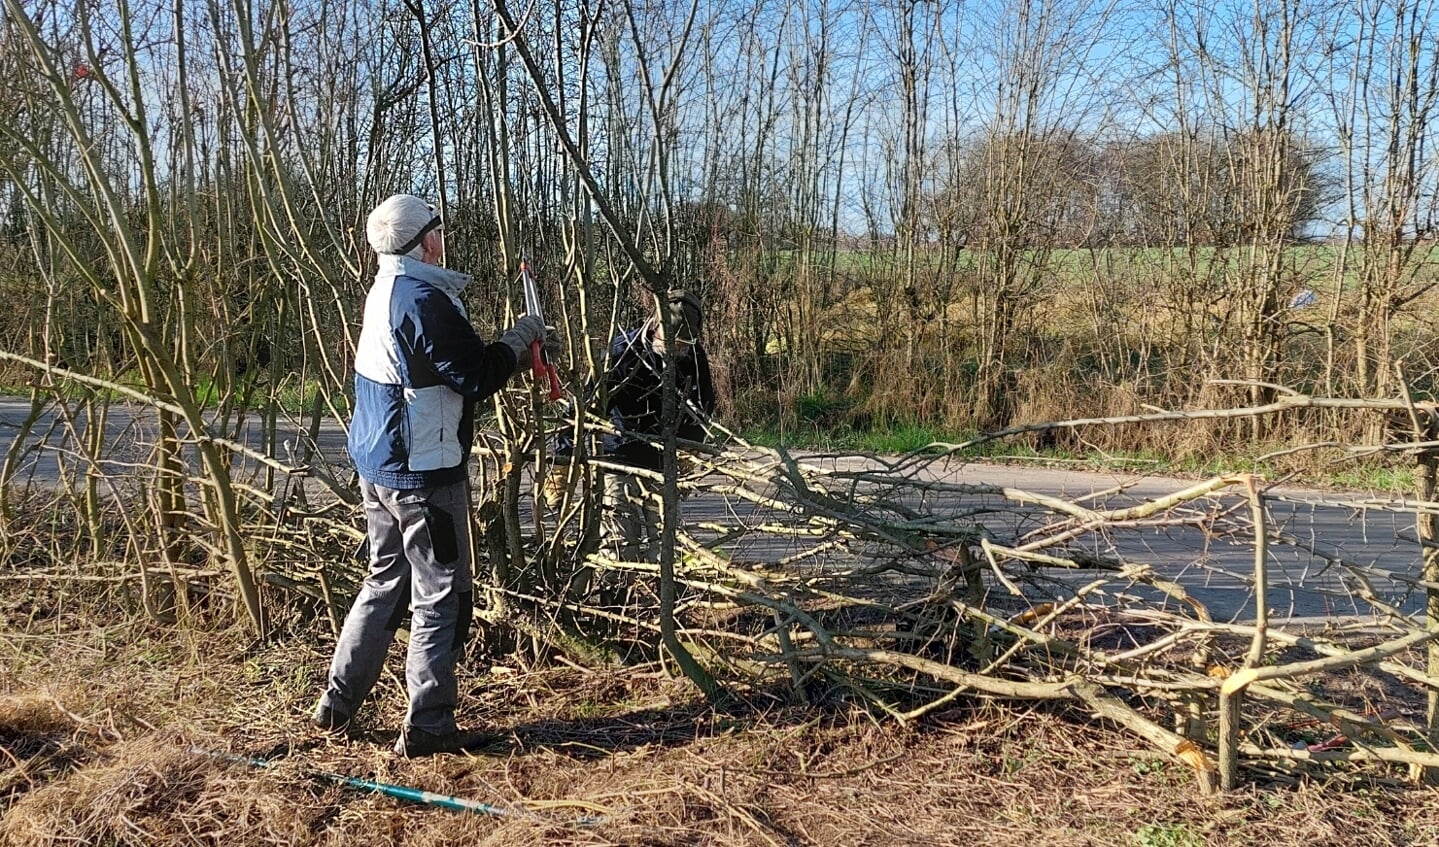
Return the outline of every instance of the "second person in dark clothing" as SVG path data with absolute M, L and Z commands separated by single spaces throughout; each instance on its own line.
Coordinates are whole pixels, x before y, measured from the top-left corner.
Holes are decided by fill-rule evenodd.
M 658 471 L 662 469 L 663 370 L 667 356 L 674 361 L 679 412 L 678 438 L 701 442 L 706 437 L 706 424 L 715 407 L 715 394 L 708 357 L 699 339 L 704 317 L 699 299 L 687 291 L 671 290 L 664 304 L 676 329 L 675 338 L 666 338 L 662 316 L 653 316 L 640 327 L 620 334 L 612 343 L 606 367 L 607 414 L 616 432 L 606 435 L 603 446 L 606 460 L 643 470 Z M 605 544 L 620 561 L 658 562 L 661 517 L 653 480 L 609 470 L 605 486 Z

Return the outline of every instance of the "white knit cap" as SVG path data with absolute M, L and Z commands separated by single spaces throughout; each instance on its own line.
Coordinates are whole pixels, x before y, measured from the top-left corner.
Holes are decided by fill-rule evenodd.
M 397 194 L 389 197 L 375 208 L 369 215 L 367 221 L 367 238 L 372 249 L 381 254 L 401 254 L 420 259 L 422 251 L 418 238 L 439 223 L 438 215 L 432 206 L 420 197 L 408 194 Z

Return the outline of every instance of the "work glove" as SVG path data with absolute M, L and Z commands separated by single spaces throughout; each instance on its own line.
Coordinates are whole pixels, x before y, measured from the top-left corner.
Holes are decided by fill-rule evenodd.
M 530 346 L 533 341 L 545 339 L 547 330 L 541 318 L 529 315 L 524 315 L 500 336 L 500 341 L 510 347 L 516 353 L 516 371 L 528 369 L 533 366 L 530 350 Z
M 676 468 L 677 476 L 681 478 L 703 475 L 704 467 L 698 457 L 693 454 L 681 451 L 676 453 Z
M 541 485 L 541 498 L 546 508 L 555 509 L 559 508 L 568 489 L 569 482 L 568 480 L 569 468 L 567 464 L 556 464 L 551 466 L 546 473 Z

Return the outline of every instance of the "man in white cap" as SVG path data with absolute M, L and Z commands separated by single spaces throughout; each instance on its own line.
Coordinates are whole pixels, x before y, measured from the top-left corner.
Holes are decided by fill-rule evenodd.
M 358 472 L 367 524 L 370 571 L 343 627 L 313 721 L 322 730 L 344 734 L 379 677 L 388 649 L 408 609 L 412 618 L 406 665 L 409 706 L 395 749 L 406 758 L 471 749 L 485 740 L 479 733 L 459 733 L 455 719 L 457 696 L 455 659 L 468 635 L 473 603 L 466 488 L 476 403 L 500 390 L 514 373 L 530 367 L 530 343 L 545 338 L 546 328 L 538 317 L 523 316 L 494 342 L 482 341 L 470 323 L 459 295 L 472 277 L 439 267 L 444 251 L 444 224 L 432 206 L 417 196 L 402 194 L 386 198 L 367 218 L 367 238 L 378 257 L 378 272 L 366 300 L 355 365 L 355 407 L 348 447 Z

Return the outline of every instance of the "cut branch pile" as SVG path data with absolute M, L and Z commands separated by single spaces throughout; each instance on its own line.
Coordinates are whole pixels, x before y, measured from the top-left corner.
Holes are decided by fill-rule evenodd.
M 1275 773 L 1293 773 L 1312 763 L 1378 761 L 1430 768 L 1439 758 L 1425 740 L 1422 699 L 1439 681 L 1423 671 L 1422 650 L 1437 635 L 1402 609 L 1421 582 L 1400 577 L 1392 591 L 1374 588 L 1384 573 L 1329 552 L 1316 559 L 1333 577 L 1292 583 L 1295 557 L 1315 562 L 1316 543 L 1304 544 L 1270 517 L 1271 496 L 1252 475 L 1219 477 L 1139 499 L 1118 488 L 1075 500 L 999 486 L 951 483 L 945 460 L 916 454 L 891 463 L 870 457 L 808 456 L 754 450 L 713 454 L 702 480 L 691 482 L 690 508 L 722 495 L 729 523 L 691 519 L 682 535 L 691 639 L 710 642 L 713 661 L 751 679 L 777 668 L 800 695 L 835 684 L 860 695 L 898 720 L 911 721 L 964 697 L 1072 702 L 1192 766 L 1202 790 L 1235 786 L 1241 760 Z M 1188 584 L 1229 582 L 1242 600 L 1218 619 L 1199 597 L 1165 574 L 1181 569 L 1192 576 Z M 1277 617 L 1274 607 L 1286 595 L 1295 603 L 1333 608 L 1342 598 L 1358 613 L 1323 620 Z M 1303 741 L 1317 727 L 1325 739 Z

